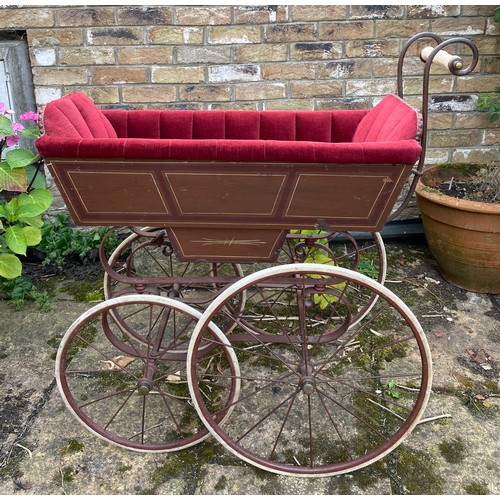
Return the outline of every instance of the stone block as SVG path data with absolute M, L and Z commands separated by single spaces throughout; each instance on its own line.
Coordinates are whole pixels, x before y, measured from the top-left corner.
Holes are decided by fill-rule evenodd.
M 111 26 L 115 25 L 114 10 L 112 7 L 84 7 L 74 7 L 72 8 L 68 8 L 58 9 L 57 12 L 58 25 L 62 27 L 65 26 L 86 26 L 90 27 L 101 26 Z
M 316 99 L 316 109 L 321 110 L 333 110 L 356 109 L 371 109 L 372 105 L 372 100 L 369 98 L 342 98 L 320 99 Z
M 233 48 L 234 54 L 234 62 L 239 63 L 270 61 L 274 62 L 287 60 L 287 44 L 270 44 L 266 43 L 262 44 L 238 45 Z
M 262 78 L 265 80 L 299 80 L 303 79 L 308 80 L 314 80 L 316 69 L 316 63 L 290 62 L 286 62 L 284 63 L 267 63 L 262 65 Z
M 498 74 L 494 75 L 482 76 L 475 74 L 469 76 L 464 76 L 457 79 L 456 92 L 461 93 L 486 92 L 490 92 L 494 91 L 496 87 L 500 85 L 500 79 Z
M 217 101 L 229 101 L 231 98 L 231 86 L 215 85 L 190 85 L 179 89 L 179 97 L 180 101 L 202 101 L 206 102 Z
M 131 86 L 122 88 L 123 101 L 127 103 L 154 103 L 172 102 L 176 100 L 176 92 L 174 86 L 153 85 L 149 86 Z
M 56 49 L 53 47 L 41 47 L 39 48 L 34 48 L 32 52 L 34 61 L 36 65 L 41 66 L 55 66 L 57 58 L 56 55 Z
M 242 64 L 236 65 L 217 65 L 208 67 L 208 83 L 215 83 L 238 82 L 258 81 L 262 79 L 260 66 L 253 64 Z
M 117 50 L 118 64 L 128 65 L 133 64 L 143 65 L 162 64 L 171 64 L 173 61 L 173 47 L 140 47 L 119 47 Z
M 92 83 L 95 85 L 119 84 L 134 83 L 143 83 L 147 82 L 146 68 L 140 68 L 120 67 L 117 66 L 113 67 L 97 67 L 92 70 Z
M 208 44 L 235 44 L 258 43 L 262 42 L 261 30 L 261 26 L 246 26 L 233 26 L 211 26 L 207 28 L 208 36 Z
M 39 86 L 35 88 L 35 98 L 38 106 L 42 106 L 47 103 L 59 98 L 62 97 L 62 92 L 60 88 L 56 87 L 51 87 Z
M 342 96 L 342 82 L 323 82 L 319 83 L 315 82 L 292 82 L 291 85 L 290 94 L 291 98 L 296 98 L 300 99 L 307 98 L 330 98 Z
M 460 15 L 460 5 L 407 5 L 407 16 L 409 19 L 426 18 L 430 18 L 455 17 Z
M 461 148 L 452 151 L 452 162 L 472 162 L 483 163 L 489 162 L 498 161 L 498 148 L 477 148 L 473 149 Z
M 390 37 L 401 38 L 401 37 L 406 39 L 418 33 L 428 31 L 432 31 L 431 29 L 430 20 L 424 19 L 416 19 L 414 20 L 406 20 L 403 22 L 399 20 L 388 20 L 381 22 L 377 22 L 375 25 L 375 36 L 380 39 L 384 39 Z
M 236 100 L 241 100 L 245 101 L 252 100 L 281 99 L 286 97 L 286 92 L 287 88 L 285 83 L 247 83 L 236 86 L 235 92 Z
M 365 57 L 371 58 L 392 56 L 396 58 L 399 54 L 400 49 L 398 40 L 372 40 L 368 41 L 347 41 L 345 44 L 345 55 L 350 58 Z
M 318 64 L 318 78 L 322 79 L 360 78 L 367 78 L 371 76 L 371 61 L 367 59 L 350 59 L 348 60 L 334 61 Z
M 149 26 L 171 24 L 173 23 L 173 7 L 162 6 L 158 7 L 148 7 L 145 6 L 141 7 L 125 7 L 117 9 L 118 25 L 129 25 L 134 26 L 145 25 Z
M 291 100 L 287 99 L 288 100 L 267 100 L 263 102 L 263 109 L 266 110 L 302 110 L 309 111 L 314 110 L 314 99 L 295 99 Z
M 452 36 L 467 36 L 485 34 L 485 18 L 463 17 L 459 17 L 457 18 L 439 18 L 432 21 L 432 31 L 441 34 L 439 35 L 445 37 Z
M 192 83 L 203 83 L 205 79 L 204 71 L 203 67 L 197 66 L 184 66 L 174 65 L 170 66 L 152 67 L 152 83 L 168 83 L 172 84 L 179 83 L 183 84 Z
M 54 11 L 51 9 L 29 8 L 22 8 L 16 7 L 10 8 L 2 8 L 0 19 L 0 29 L 5 29 L 9 30 L 16 29 L 25 29 L 31 27 L 49 27 L 54 26 Z
M 107 105 L 117 104 L 120 102 L 119 89 L 118 87 L 108 86 L 73 86 L 71 87 L 64 87 L 64 95 L 68 94 L 72 92 L 83 92 L 89 96 L 96 104 L 109 104 Z
M 233 13 L 234 11 L 234 24 L 266 24 L 286 21 L 287 17 L 287 6 L 283 5 L 261 5 L 259 6 L 234 6 Z
M 346 97 L 355 96 L 385 96 L 386 94 L 394 92 L 394 80 L 380 79 L 375 80 L 348 80 L 346 83 Z
M 290 49 L 290 60 L 326 60 L 337 59 L 342 56 L 342 42 L 335 43 L 329 42 L 300 42 L 298 43 L 291 44 Z
M 112 28 L 92 28 L 87 31 L 87 40 L 90 45 L 135 45 L 143 43 L 143 38 L 142 29 L 140 28 L 120 27 L 116 28 L 110 27 Z
M 154 44 L 165 44 L 184 45 L 195 44 L 199 45 L 203 44 L 203 28 L 199 27 L 181 27 L 177 26 L 161 27 L 159 26 L 148 29 L 148 40 Z
M 480 131 L 476 129 L 454 130 L 451 130 L 431 131 L 428 138 L 429 142 L 428 143 L 430 147 L 443 148 L 451 148 L 469 146 L 474 146 L 478 145 Z
M 335 41 L 368 39 L 373 38 L 374 32 L 374 21 L 351 21 L 349 22 L 319 23 L 320 28 L 319 35 L 320 40 L 330 40 Z
M 35 85 L 47 86 L 60 85 L 66 85 L 87 84 L 87 68 L 56 68 L 52 67 L 48 68 L 44 67 L 35 67 L 33 70 L 33 81 Z
M 265 31 L 264 40 L 270 42 L 310 41 L 313 41 L 317 39 L 317 28 L 316 23 L 297 23 L 295 24 L 275 24 L 265 27 Z
M 176 7 L 175 9 L 177 24 L 180 25 L 226 25 L 231 23 L 231 7 L 227 6 L 218 7 L 204 6 L 187 6 L 185 7 Z
M 500 145 L 500 129 L 496 127 L 496 129 L 487 130 L 483 131 L 483 135 L 482 139 L 481 144 L 485 146 L 495 146 L 498 148 Z
M 59 64 L 63 66 L 70 66 L 103 65 L 111 65 L 115 63 L 115 52 L 113 47 L 87 47 L 83 48 L 71 47 L 61 47 L 59 50 Z
M 69 29 L 53 29 L 49 30 L 43 29 L 32 29 L 27 31 L 29 45 L 32 47 L 51 46 L 83 46 L 84 38 L 83 30 L 78 28 Z
M 351 5 L 349 11 L 349 19 L 402 19 L 404 15 L 404 5 Z
M 198 46 L 194 47 L 184 46 L 180 46 L 175 48 L 178 63 L 185 64 L 229 63 L 231 58 L 231 47 L 208 47 Z
M 314 21 L 337 20 L 345 20 L 347 17 L 347 5 L 291 5 L 291 21 Z

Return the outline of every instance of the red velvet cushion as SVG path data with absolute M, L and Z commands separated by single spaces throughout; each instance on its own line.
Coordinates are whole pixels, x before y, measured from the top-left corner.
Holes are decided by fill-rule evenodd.
M 115 130 L 109 121 L 88 96 L 81 92 L 77 92 L 51 102 L 46 105 L 43 114 L 43 121 L 45 133 L 52 136 L 77 138 L 79 137 L 110 138 L 117 137 Z
M 398 97 L 390 94 L 385 97 L 371 110 L 365 115 L 358 125 L 352 139 L 353 142 L 394 141 L 410 139 L 417 139 L 420 125 L 419 113 Z
M 67 157 L 72 158 L 201 161 L 310 163 L 400 163 L 413 164 L 418 158 L 422 147 L 413 139 L 416 131 L 416 112 L 396 97 L 390 95 L 371 111 L 242 111 L 108 110 L 101 112 L 84 93 L 76 93 L 48 104 L 44 113 L 45 134 L 35 142 L 41 155 L 47 158 Z M 393 123 L 389 130 L 386 126 L 387 122 Z
M 37 148 L 42 155 L 48 158 L 66 157 L 75 158 L 121 159 L 152 160 L 256 162 L 305 163 L 374 164 L 378 163 L 413 164 L 420 156 L 421 146 L 414 140 L 381 142 L 335 143 L 296 141 L 228 140 L 209 139 L 205 140 L 165 139 L 161 140 L 133 138 L 127 139 L 102 139 L 84 138 L 60 139 L 44 136 L 37 140 Z

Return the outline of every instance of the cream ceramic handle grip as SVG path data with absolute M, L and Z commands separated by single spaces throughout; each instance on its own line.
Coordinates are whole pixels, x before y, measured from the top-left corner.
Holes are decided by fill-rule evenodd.
M 444 50 L 440 50 L 433 58 L 433 63 L 439 64 L 447 69 L 452 70 L 460 70 L 463 68 L 463 64 L 462 60 L 459 56 L 450 54 Z M 425 62 L 433 51 L 435 48 L 430 46 L 423 49 L 420 54 L 421 59 Z

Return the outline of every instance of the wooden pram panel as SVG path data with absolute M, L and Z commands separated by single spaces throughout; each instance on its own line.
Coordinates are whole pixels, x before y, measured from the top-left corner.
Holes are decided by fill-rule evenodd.
M 204 238 L 220 241 L 248 241 L 257 239 L 256 234 L 247 230 L 275 230 L 268 233 L 268 246 L 253 244 L 254 248 L 263 248 L 263 255 L 274 251 L 278 237 L 284 230 L 294 228 L 307 229 L 314 228 L 365 231 L 379 231 L 385 222 L 411 169 L 411 165 L 373 164 L 352 165 L 299 163 L 295 164 L 265 163 L 234 163 L 126 160 L 48 159 L 48 166 L 76 223 L 80 225 L 139 225 L 171 228 L 179 250 L 185 249 L 186 254 L 196 256 L 194 240 L 200 241 L 199 253 L 214 252 L 217 245 L 208 243 Z M 199 238 L 199 228 L 219 229 L 217 233 Z M 237 245 L 221 245 L 232 252 Z M 226 237 L 219 231 L 223 228 L 228 229 Z

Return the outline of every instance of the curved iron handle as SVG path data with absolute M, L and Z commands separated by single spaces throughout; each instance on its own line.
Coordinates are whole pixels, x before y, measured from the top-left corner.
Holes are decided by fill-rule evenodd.
M 397 89 L 399 98 L 403 98 L 403 67 L 406 54 L 409 48 L 414 42 L 423 38 L 432 38 L 437 44 L 432 51 L 427 54 L 427 60 L 420 59 L 425 63 L 423 74 L 422 91 L 422 105 L 421 109 L 422 119 L 422 131 L 420 139 L 422 150 L 417 167 L 412 170 L 414 175 L 408 191 L 401 205 L 393 212 L 389 216 L 387 222 L 396 218 L 405 209 L 413 195 L 419 178 L 422 172 L 424 166 L 427 142 L 428 119 L 429 105 L 429 94 L 430 68 L 437 55 L 448 45 L 460 43 L 469 47 L 472 53 L 472 57 L 468 66 L 464 68 L 462 59 L 451 56 L 452 58 L 452 64 L 447 65 L 449 72 L 455 76 L 462 76 L 467 75 L 473 71 L 477 64 L 479 57 L 478 49 L 474 43 L 468 39 L 463 37 L 456 37 L 443 41 L 441 37 L 431 32 L 422 32 L 410 38 L 405 44 L 401 52 L 398 60 L 397 81 Z M 462 62 L 461 65 L 453 64 L 453 60 Z

